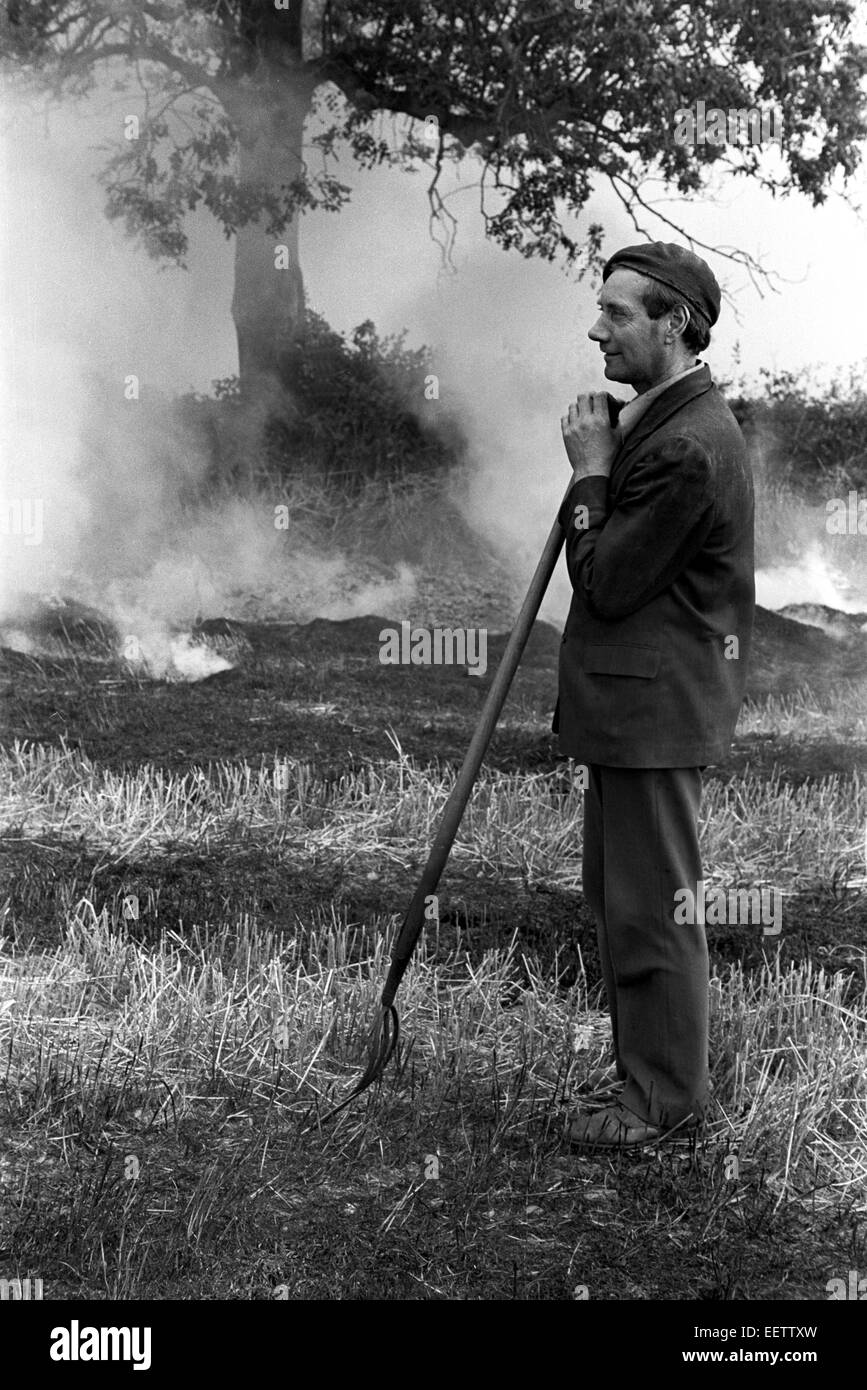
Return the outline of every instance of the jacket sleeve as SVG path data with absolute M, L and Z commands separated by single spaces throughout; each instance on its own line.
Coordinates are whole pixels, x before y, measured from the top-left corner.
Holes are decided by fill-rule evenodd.
M 581 589 L 591 614 L 603 620 L 616 621 L 640 609 L 673 582 L 703 545 L 712 526 L 715 494 L 713 468 L 707 452 L 696 439 L 672 436 L 636 460 L 615 503 L 611 498 L 608 478 L 598 475 L 579 480 L 569 489 L 558 516 L 566 532 L 565 553 L 573 590 Z

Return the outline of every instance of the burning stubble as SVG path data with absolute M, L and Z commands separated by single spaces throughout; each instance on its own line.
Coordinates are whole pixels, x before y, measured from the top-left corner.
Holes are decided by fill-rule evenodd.
M 191 275 L 169 270 L 172 291 L 143 289 L 144 254 L 104 217 L 101 193 L 94 180 L 93 115 L 76 106 L 50 116 L 50 137 L 8 98 L 4 102 L 8 215 L 4 231 L 2 291 L 16 339 L 16 353 L 0 354 L 0 451 L 2 455 L 0 617 L 4 636 L 19 629 L 22 611 L 66 599 L 94 608 L 119 632 L 118 655 L 147 674 L 187 680 L 225 667 L 190 637 L 198 619 L 347 619 L 370 613 L 399 614 L 413 598 L 416 582 L 411 565 L 376 554 L 364 574 L 339 541 L 310 523 L 311 507 L 288 507 L 289 524 L 278 532 L 273 522 L 278 498 L 266 483 L 219 489 L 212 478 L 213 443 L 173 394 L 190 384 L 189 342 L 205 344 Z M 255 443 L 242 428 L 233 444 L 254 472 Z M 185 341 L 171 331 L 172 313 L 189 296 Z M 55 208 L 64 205 L 63 256 L 57 255 Z M 173 383 L 162 392 L 154 381 Z

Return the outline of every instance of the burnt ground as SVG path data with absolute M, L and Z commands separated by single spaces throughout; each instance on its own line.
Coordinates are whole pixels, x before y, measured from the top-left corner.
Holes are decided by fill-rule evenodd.
M 311 761 L 320 776 L 336 776 L 367 761 L 395 756 L 389 729 L 398 737 L 404 753 L 421 763 L 460 762 L 509 634 L 489 635 L 487 674 L 478 677 L 457 666 L 381 665 L 379 633 L 395 620 L 371 616 L 341 621 L 318 619 L 306 624 L 212 620 L 194 629 L 197 638 L 236 661 L 234 667 L 194 682 L 146 679 L 113 655 L 114 633 L 90 620 L 33 625 L 36 652 L 29 654 L 0 645 L 0 697 L 3 713 L 3 737 L 77 748 L 106 769 L 131 770 L 145 763 L 176 772 L 216 760 L 292 757 Z M 821 699 L 844 682 L 867 678 L 867 636 L 838 637 L 758 607 L 747 689 L 747 701 L 809 689 Z M 536 622 L 486 758 L 488 765 L 505 771 L 555 766 L 560 757 L 550 727 L 556 693 L 560 630 L 547 622 Z M 782 762 L 794 776 L 815 777 L 867 766 L 867 747 L 845 742 L 781 749 L 766 737 L 740 740 L 724 770 L 730 775 L 749 763 L 754 769 Z
M 372 616 L 343 622 L 204 624 L 200 636 L 237 660 L 235 668 L 193 683 L 145 679 L 113 655 L 111 633 L 94 621 L 69 622 L 47 656 L 0 649 L 0 684 L 4 713 L 4 737 L 78 749 L 98 766 L 120 772 L 146 763 L 178 773 L 222 759 L 272 765 L 275 756 L 302 759 L 326 780 L 396 755 L 390 733 L 418 764 L 460 763 L 507 637 L 489 637 L 487 674 L 480 679 L 452 666 L 381 666 L 379 632 L 393 620 Z M 72 838 L 41 840 L 21 837 L 8 825 L 0 839 L 0 891 L 20 939 L 48 946 L 57 939 L 70 904 L 88 892 L 115 914 L 125 893 L 136 892 L 149 909 L 130 929 L 146 933 L 249 914 L 278 932 L 333 906 L 353 922 L 404 911 L 428 847 L 420 844 L 417 864 L 408 871 L 363 859 L 289 861 L 278 845 L 245 840 L 215 855 L 169 846 L 126 862 L 113 862 Z M 559 949 L 565 984 L 575 976 L 580 952 L 591 984 L 599 981 L 594 930 L 580 893 L 540 884 L 493 879 L 451 864 L 445 873 L 449 907 L 441 923 L 440 946 L 447 950 L 458 938 L 470 955 L 506 942 L 517 928 L 523 949 L 547 963 Z M 549 624 L 537 622 L 486 760 L 501 771 L 563 771 L 564 787 L 568 773 L 550 729 L 560 632 Z M 820 695 L 865 671 L 864 638 L 841 639 L 759 609 L 749 698 L 810 687 Z M 788 902 L 783 955 L 838 967 L 867 945 L 867 899 L 830 885 Z M 862 742 L 801 739 L 766 734 L 737 738 L 730 760 L 705 775 L 722 779 L 779 774 L 792 783 L 867 770 L 867 746 Z M 763 945 L 752 928 L 708 927 L 713 957 L 761 964 Z

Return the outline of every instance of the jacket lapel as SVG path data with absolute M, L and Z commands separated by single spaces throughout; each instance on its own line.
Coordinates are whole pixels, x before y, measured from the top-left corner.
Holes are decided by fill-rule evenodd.
M 627 436 L 612 464 L 612 478 L 622 470 L 623 465 L 654 431 L 687 403 L 708 391 L 713 385 L 709 368 L 705 365 L 701 370 L 675 383 L 670 389 L 663 392 L 655 399 Z

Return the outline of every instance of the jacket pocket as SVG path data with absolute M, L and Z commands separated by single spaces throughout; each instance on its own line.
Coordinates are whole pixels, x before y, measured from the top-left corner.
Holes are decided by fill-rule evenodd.
M 661 653 L 659 648 L 633 644 L 592 644 L 585 647 L 582 656 L 582 668 L 585 673 L 638 677 L 652 679 L 658 675 L 661 659 Z

